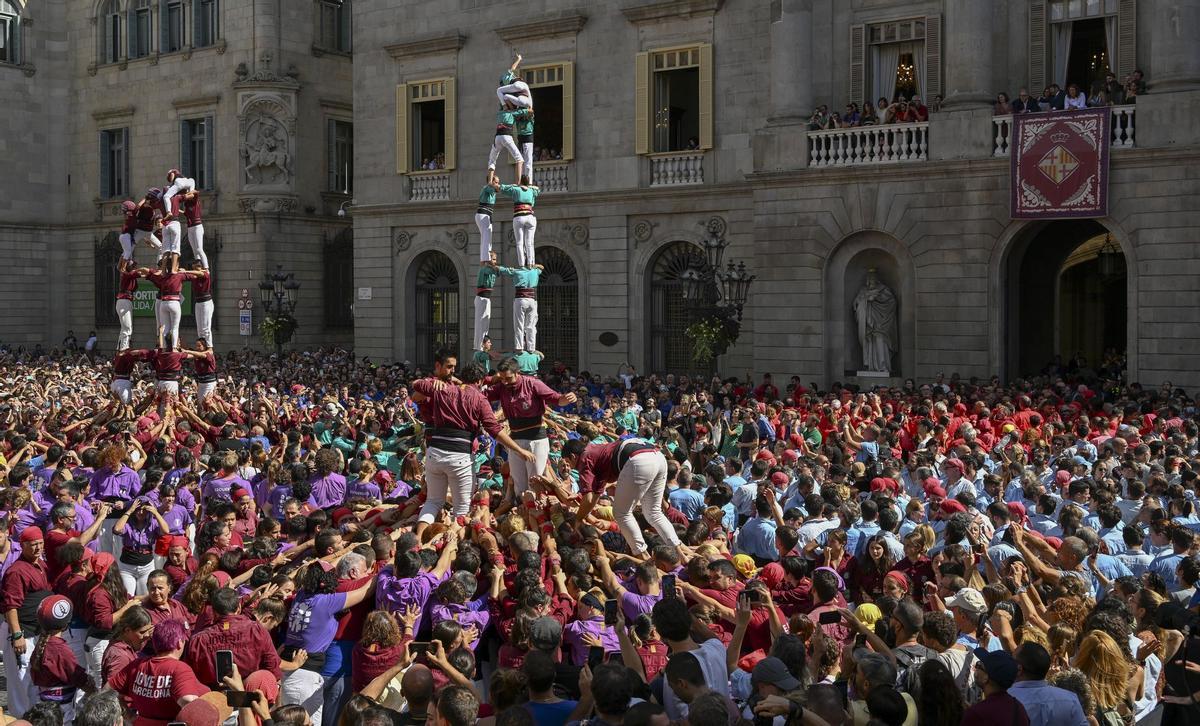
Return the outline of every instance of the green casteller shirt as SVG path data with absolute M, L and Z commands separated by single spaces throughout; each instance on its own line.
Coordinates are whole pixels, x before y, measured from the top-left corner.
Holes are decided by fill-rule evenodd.
M 486 265 L 481 265 L 477 278 L 477 288 L 484 288 L 489 289 L 494 288 L 498 277 L 498 273 L 496 269 Z
M 479 203 L 482 205 L 493 206 L 495 203 L 497 194 L 495 189 L 490 185 L 485 185 L 482 189 L 479 196 Z
M 532 136 L 534 132 L 534 119 L 528 115 L 518 118 L 514 127 L 515 133 L 519 136 Z
M 528 118 L 530 112 L 526 109 L 519 109 L 511 110 L 502 108 L 497 112 L 496 117 L 497 125 L 512 128 L 520 118 L 522 120 Z
M 518 361 L 520 372 L 524 374 L 537 375 L 541 360 L 541 356 L 526 351 L 522 351 L 515 354 L 514 358 Z
M 485 351 L 480 350 L 473 353 L 473 362 L 479 364 L 485 373 L 492 373 L 492 363 L 490 355 Z
M 498 273 L 513 277 L 514 286 L 518 288 L 537 288 L 542 270 L 535 268 L 518 268 L 498 267 Z
M 638 415 L 633 409 L 626 409 L 615 416 L 616 422 L 624 426 L 627 431 L 635 436 L 638 432 Z
M 500 186 L 500 191 L 508 196 L 513 200 L 514 204 L 527 204 L 533 206 L 539 193 L 538 187 L 534 186 L 523 188 L 518 185 L 512 185 L 506 184 Z

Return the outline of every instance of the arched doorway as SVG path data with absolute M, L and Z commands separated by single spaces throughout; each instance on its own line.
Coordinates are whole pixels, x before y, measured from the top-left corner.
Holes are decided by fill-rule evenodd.
M 650 266 L 649 285 L 648 372 L 681 374 L 686 373 L 711 373 L 711 369 L 699 370 L 692 360 L 690 341 L 684 334 L 691 322 L 689 308 L 691 304 L 685 298 L 687 284 L 684 274 L 689 270 L 702 270 L 706 263 L 702 250 L 697 245 L 683 241 L 677 241 L 668 244 L 658 251 Z
M 459 313 L 460 283 L 457 270 L 451 260 L 442 252 L 430 251 L 421 255 L 414 263 L 416 269 L 415 300 L 415 345 L 414 358 L 418 366 L 427 369 L 432 366 L 435 351 L 444 347 L 459 352 Z
M 544 355 L 544 364 L 549 366 L 559 361 L 572 370 L 578 369 L 579 311 L 578 276 L 575 265 L 569 256 L 560 249 L 546 246 L 538 249 L 538 261 L 545 268 L 538 285 L 538 348 Z
M 1130 338 L 1129 332 L 1131 291 L 1125 252 L 1107 227 L 1095 221 L 1061 220 L 1034 227 L 1024 239 L 1016 241 L 1006 263 L 1006 375 L 1010 378 L 1038 374 L 1057 361 L 1067 364 L 1079 355 L 1093 371 L 1111 353 L 1125 354 Z

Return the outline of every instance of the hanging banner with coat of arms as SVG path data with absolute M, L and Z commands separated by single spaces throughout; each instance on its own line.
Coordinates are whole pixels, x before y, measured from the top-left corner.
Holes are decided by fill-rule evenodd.
M 1108 212 L 1109 145 L 1111 130 L 1111 111 L 1107 108 L 1014 115 L 1011 145 L 1011 214 L 1013 218 L 1044 219 L 1104 217 Z

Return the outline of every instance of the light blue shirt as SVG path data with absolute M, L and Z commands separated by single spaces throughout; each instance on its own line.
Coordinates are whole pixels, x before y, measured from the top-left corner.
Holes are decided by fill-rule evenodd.
M 1132 573 L 1136 577 L 1140 578 L 1147 570 L 1154 557 L 1149 554 L 1140 550 L 1127 550 L 1116 556 Z
M 681 512 L 690 520 L 695 521 L 699 514 L 704 508 L 704 497 L 697 491 L 686 488 L 678 488 L 668 491 L 668 500 L 673 507 Z
M 1028 716 L 1030 726 L 1088 726 L 1088 721 L 1082 710 L 1079 697 L 1070 691 L 1049 685 L 1045 680 L 1037 681 L 1022 681 L 1014 683 L 1008 690 L 1009 695 L 1022 703 Z
M 764 519 L 756 516 L 747 520 L 738 533 L 735 543 L 735 549 L 737 553 L 749 555 L 763 560 L 776 561 L 778 557 L 778 551 L 775 545 L 776 523 L 772 520 Z
M 1168 592 L 1173 592 L 1178 588 L 1175 571 L 1179 563 L 1186 555 L 1174 553 L 1172 550 L 1155 558 L 1148 566 L 1148 570 L 1156 573 L 1163 579 L 1167 586 Z

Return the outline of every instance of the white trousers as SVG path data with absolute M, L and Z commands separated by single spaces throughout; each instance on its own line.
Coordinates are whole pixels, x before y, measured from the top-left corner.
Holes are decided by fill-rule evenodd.
M 520 148 L 525 163 L 524 168 L 524 173 L 528 178 L 530 184 L 535 184 L 533 171 L 534 169 L 534 161 L 533 156 L 534 144 L 531 142 L 525 142 L 520 144 Z
M 95 683 L 101 684 L 102 662 L 104 654 L 110 642 L 108 639 L 101 640 L 93 637 L 88 637 L 85 643 L 85 647 L 87 659 L 86 667 L 90 675 Z
M 70 628 L 62 632 L 61 636 L 70 648 L 75 657 L 77 662 L 86 668 L 87 660 L 86 639 L 87 627 L 80 628 Z
M 177 175 L 170 187 L 166 189 L 163 195 L 163 210 L 170 209 L 170 201 L 175 195 L 194 191 L 195 187 L 195 180 Z
M 122 249 L 122 259 L 128 260 L 132 260 L 134 256 L 133 247 L 134 243 L 132 234 L 127 233 L 120 234 L 118 239 Z
M 497 88 L 496 94 L 501 104 L 507 102 L 525 108 L 532 108 L 532 97 L 528 84 L 521 80 L 517 80 L 512 83 Z
M 661 452 L 647 452 L 630 457 L 618 476 L 614 501 L 614 512 L 616 521 L 624 537 L 634 553 L 640 554 L 646 551 L 647 547 L 633 513 L 634 504 L 640 501 L 643 516 L 662 538 L 673 546 L 678 546 L 680 542 L 671 523 L 662 510 L 662 500 L 665 488 L 667 469 L 666 459 Z
M 10 628 L 5 620 L 0 626 L 0 635 L 2 639 L 0 646 L 4 662 L 7 685 L 8 702 L 5 711 L 14 714 L 23 714 L 40 700 L 40 693 L 38 688 L 32 684 L 29 668 L 30 658 L 37 643 L 37 636 L 29 635 L 25 637 L 26 650 L 21 656 L 16 655 L 9 640 Z
M 181 238 L 182 232 L 180 223 L 176 220 L 170 222 L 163 226 L 162 254 L 170 253 L 179 254 L 181 249 Z
M 196 325 L 196 330 L 197 338 L 205 340 L 210 350 L 213 346 L 212 331 L 211 331 L 214 308 L 214 301 L 210 300 L 194 303 L 194 314 Z
M 197 383 L 197 405 L 201 404 L 216 388 L 216 381 L 211 381 L 209 382 L 201 382 Z
M 516 494 L 518 498 L 529 489 L 529 478 L 534 475 L 540 476 L 544 475 L 549 455 L 549 442 L 547 438 L 532 440 L 515 439 L 516 444 L 521 444 L 521 448 L 534 454 L 535 459 L 532 463 L 526 461 L 509 450 L 510 454 L 508 460 Z
M 489 155 L 488 169 L 495 170 L 498 158 L 501 150 L 507 150 L 513 162 L 523 162 L 523 159 L 513 137 L 505 134 L 494 136 L 494 142 Z
M 318 673 L 309 670 L 299 669 L 287 674 L 281 683 L 280 694 L 280 705 L 301 705 L 309 715 L 314 724 L 321 724 L 323 712 L 323 694 L 325 679 Z
M 473 350 L 482 350 L 483 342 L 483 338 L 489 334 L 491 314 L 491 298 L 476 296 L 474 300 L 475 321 L 474 326 Z
M 189 244 L 196 259 L 200 261 L 205 270 L 209 268 L 209 262 L 204 250 L 203 243 L 204 231 L 203 224 L 196 224 L 198 225 L 188 227 L 187 234 Z
M 538 314 L 536 298 L 516 298 L 513 303 L 515 348 L 517 350 L 536 351 L 536 346 Z
M 164 332 L 164 345 L 170 342 L 178 346 L 179 340 L 179 327 L 182 313 L 180 300 L 160 300 L 158 304 L 159 318 L 159 324 Z
M 125 379 L 114 379 L 110 385 L 110 390 L 118 399 L 122 403 L 127 405 L 131 403 L 132 399 L 132 381 Z
M 492 241 L 492 220 L 490 215 L 475 213 L 475 221 L 480 233 L 480 262 L 489 262 L 490 256 Z
M 513 228 L 517 253 L 518 267 L 531 266 L 535 264 L 534 247 L 534 242 L 537 223 L 536 217 L 532 214 L 527 214 L 513 217 Z
M 152 561 L 143 566 L 133 565 L 122 562 L 116 563 L 126 590 L 131 597 L 147 595 L 147 577 L 155 568 L 154 562 Z
M 117 343 L 117 350 L 121 351 L 129 348 L 133 329 L 132 314 L 133 308 L 133 300 L 121 298 L 115 301 L 115 308 L 120 326 L 120 330 Z
M 470 454 L 450 452 L 430 447 L 427 451 L 425 458 L 425 483 L 428 494 L 425 502 L 420 511 L 419 522 L 432 523 L 440 512 L 449 494 L 453 516 L 464 516 L 469 513 L 474 484 L 474 475 Z
M 106 518 L 103 522 L 100 529 L 100 533 L 98 537 L 100 544 L 100 551 L 112 553 L 114 557 L 118 559 L 123 551 L 123 538 L 116 535 L 113 531 L 118 518 Z
M 133 245 L 139 243 L 145 240 L 153 249 L 161 249 L 163 243 L 150 231 L 138 229 L 133 232 Z M 132 259 L 132 250 L 129 258 Z

